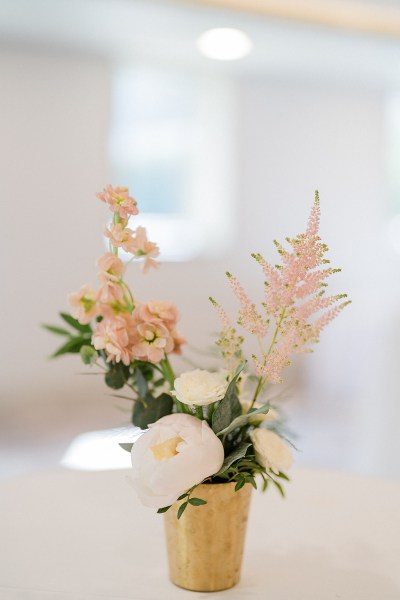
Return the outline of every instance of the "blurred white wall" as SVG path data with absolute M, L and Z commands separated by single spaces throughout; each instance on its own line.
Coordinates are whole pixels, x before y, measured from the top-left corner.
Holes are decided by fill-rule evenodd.
M 109 94 L 109 69 L 104 62 L 75 55 L 5 49 L 0 52 L 1 97 L 0 102 L 0 164 L 2 196 L 1 239 L 1 317 L 4 342 L 1 346 L 1 402 L 21 403 L 34 401 L 47 393 L 55 401 L 71 383 L 71 372 L 66 364 L 54 363 L 49 367 L 46 357 L 51 351 L 53 342 L 40 328 L 41 322 L 54 321 L 55 311 L 66 306 L 65 297 L 68 290 L 76 288 L 90 276 L 96 257 L 102 250 L 101 230 L 104 215 L 93 196 L 93 191 L 101 187 L 106 177 L 106 152 Z
M 315 355 L 301 357 L 289 379 L 294 385 L 293 399 L 288 405 L 294 430 L 299 430 L 300 462 L 399 476 L 397 427 L 399 387 L 396 371 L 399 290 L 383 238 L 389 211 L 385 194 L 384 94 L 371 86 L 328 83 L 290 78 L 259 77 L 242 75 L 235 78 L 234 95 L 237 116 L 232 128 L 237 152 L 231 175 L 233 184 L 232 211 L 235 217 L 235 240 L 224 256 L 187 263 L 164 264 L 159 272 L 142 277 L 134 265 L 128 278 L 142 299 L 159 297 L 176 301 L 182 314 L 181 330 L 192 345 L 203 349 L 213 343 L 212 333 L 219 326 L 207 298 L 212 294 L 232 313 L 237 309 L 223 273 L 232 270 L 255 297 L 262 298 L 262 278 L 249 253 L 257 250 L 273 261 L 275 256 L 272 239 L 297 234 L 305 227 L 315 188 L 320 190 L 322 205 L 322 236 L 331 248 L 332 265 L 344 268 L 332 283 L 334 292 L 347 291 L 354 302 L 325 333 Z M 83 369 L 78 358 L 68 357 L 49 363 L 46 359 L 58 341 L 40 328 L 40 322 L 55 323 L 57 311 L 67 308 L 66 296 L 88 281 L 95 282 L 97 257 L 103 252 L 102 227 L 108 214 L 93 194 L 108 182 L 107 147 L 111 69 L 107 60 L 76 53 L 33 51 L 4 47 L 0 52 L 0 162 L 2 197 L 1 240 L 1 404 L 10 407 L 16 420 L 28 407 L 37 406 L 44 428 L 55 403 L 67 414 L 87 402 L 94 414 L 85 417 L 89 429 L 95 427 L 98 412 L 110 413 L 114 400 L 108 398 L 100 377 L 77 377 Z M 123 423 L 128 416 L 115 410 L 109 424 Z

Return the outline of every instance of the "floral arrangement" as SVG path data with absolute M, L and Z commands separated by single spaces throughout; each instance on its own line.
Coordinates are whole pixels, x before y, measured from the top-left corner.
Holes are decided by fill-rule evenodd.
M 125 281 L 126 266 L 119 256 L 120 248 L 142 262 L 143 271 L 157 267 L 158 246 L 147 239 L 144 227 L 128 228 L 129 219 L 138 214 L 137 204 L 126 188 L 108 186 L 96 196 L 109 207 L 113 215 L 112 223 L 104 230 L 110 249 L 99 260 L 98 289 L 87 284 L 69 297 L 70 313 L 59 313 L 70 329 L 46 325 L 48 330 L 65 338 L 65 343 L 54 353 L 54 357 L 67 353 L 79 353 L 84 363 L 102 368 L 106 385 L 115 390 L 127 388 L 133 401 L 132 423 L 145 431 L 134 444 L 121 444 L 132 456 L 134 485 L 143 503 L 164 513 L 175 501 L 182 501 L 177 514 L 179 519 L 188 505 L 197 506 L 206 502 L 192 494 L 199 483 L 234 482 L 236 491 L 248 483 L 256 488 L 259 475 L 264 491 L 271 483 L 284 495 L 281 482 L 288 479 L 286 472 L 292 463 L 291 445 L 283 434 L 277 408 L 270 402 L 261 403 L 260 399 L 269 386 L 279 384 L 293 354 L 312 351 L 310 346 L 318 341 L 321 332 L 349 302 L 345 294 L 325 296 L 326 280 L 340 269 L 331 268 L 325 256 L 328 249 L 318 235 L 320 208 L 317 192 L 305 233 L 286 239 L 287 248 L 275 241 L 282 264 L 272 265 L 259 254 L 252 255 L 259 265 L 264 277 L 265 301 L 257 308 L 234 275 L 227 273 L 228 280 L 240 306 L 236 322 L 232 322 L 217 301 L 210 298 L 221 323 L 221 331 L 216 343 L 221 360 L 220 369 L 213 371 L 197 369 L 176 375 L 170 360 L 171 355 L 180 353 L 185 341 L 177 330 L 178 310 L 168 301 L 150 300 L 144 303 Z M 251 356 L 252 374 L 243 351 L 243 343 L 246 336 L 255 341 L 259 350 Z

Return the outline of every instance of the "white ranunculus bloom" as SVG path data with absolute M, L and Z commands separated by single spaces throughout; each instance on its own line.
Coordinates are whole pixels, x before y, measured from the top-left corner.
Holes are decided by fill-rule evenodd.
M 180 495 L 196 484 L 200 483 L 206 478 L 218 472 L 224 460 L 224 451 L 222 443 L 206 422 L 190 415 L 179 413 L 165 416 L 149 426 L 149 430 L 142 435 L 134 445 L 131 452 L 133 471 L 133 482 L 140 499 L 144 505 L 155 508 L 167 506 L 175 502 Z
M 228 385 L 226 371 L 210 372 L 206 370 L 197 369 L 192 371 L 186 372 L 176 379 L 174 383 L 174 394 L 177 399 L 184 404 L 202 406 L 221 400 L 224 396 Z
M 276 473 L 287 470 L 291 465 L 293 461 L 293 457 L 289 448 L 282 439 L 282 438 L 272 431 L 258 428 L 250 433 L 250 437 L 254 447 L 256 459 L 259 464 L 265 468 L 271 470 Z

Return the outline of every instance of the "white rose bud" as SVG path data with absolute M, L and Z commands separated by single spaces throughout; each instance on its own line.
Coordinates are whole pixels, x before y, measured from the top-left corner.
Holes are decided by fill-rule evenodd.
M 186 372 L 176 379 L 174 383 L 175 390 L 173 394 L 179 401 L 185 404 L 201 406 L 209 404 L 221 400 L 224 396 L 228 385 L 226 371 L 210 372 L 206 370 L 197 369 L 192 371 Z
M 293 457 L 289 448 L 282 439 L 282 438 L 272 431 L 265 429 L 261 429 L 257 428 L 249 434 L 254 447 L 257 462 L 263 467 L 277 474 L 288 469 L 291 465 L 293 461 Z
M 206 422 L 190 415 L 179 413 L 165 416 L 149 426 L 149 430 L 142 435 L 133 446 L 131 454 L 133 470 L 133 482 L 140 499 L 144 505 L 155 508 L 159 508 L 170 505 L 177 500 L 179 496 L 195 485 L 219 471 L 224 460 L 224 451 L 222 443 Z

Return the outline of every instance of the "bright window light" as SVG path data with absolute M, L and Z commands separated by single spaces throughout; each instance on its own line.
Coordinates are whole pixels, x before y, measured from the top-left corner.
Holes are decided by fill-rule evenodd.
M 109 151 L 111 184 L 127 186 L 137 201 L 140 213 L 131 219 L 129 226 L 133 229 L 140 225 L 147 229 L 148 238 L 159 245 L 161 262 L 193 260 L 198 257 L 214 258 L 224 252 L 234 239 L 235 202 L 234 143 L 234 97 L 230 80 L 203 73 L 199 74 L 166 67 L 137 65 L 117 68 L 114 76 Z
M 216 28 L 205 31 L 197 40 L 197 47 L 202 54 L 209 58 L 226 61 L 237 60 L 245 57 L 253 50 L 253 43 L 247 34 L 241 30 L 230 28 Z

